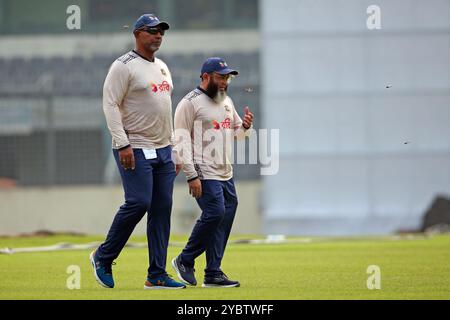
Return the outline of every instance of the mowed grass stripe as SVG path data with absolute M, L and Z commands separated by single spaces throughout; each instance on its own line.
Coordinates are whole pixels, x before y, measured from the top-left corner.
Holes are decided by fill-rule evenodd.
M 450 299 L 450 235 L 408 240 L 393 240 L 389 238 L 337 239 L 322 239 L 303 244 L 268 244 L 262 245 L 230 244 L 227 249 L 222 267 L 229 277 L 241 281 L 241 288 L 213 289 L 201 288 L 205 263 L 204 255 L 197 259 L 196 274 L 199 285 L 182 290 L 169 290 L 143 291 L 148 263 L 148 250 L 141 248 L 125 248 L 113 269 L 116 285 L 115 289 L 104 289 L 96 283 L 89 263 L 87 250 L 26 253 L 0 256 L 0 299 L 176 299 L 230 299 L 234 300 L 249 299 Z M 59 236 L 50 240 L 45 238 L 20 240 L 0 239 L 0 247 L 17 247 L 25 245 L 46 245 L 62 242 L 84 243 L 94 241 L 101 241 L 101 237 L 69 237 Z M 66 281 L 69 276 L 66 272 L 68 265 L 78 265 L 81 270 L 81 290 L 69 290 L 66 286 Z M 369 265 L 378 265 L 381 270 L 381 290 L 369 290 L 366 285 L 369 275 L 366 271 Z M 169 247 L 167 271 L 175 277 L 175 273 L 170 266 L 170 260 L 180 252 L 181 248 Z M 187 236 L 177 236 L 170 241 L 184 241 Z M 136 237 L 133 241 L 145 241 L 145 237 Z

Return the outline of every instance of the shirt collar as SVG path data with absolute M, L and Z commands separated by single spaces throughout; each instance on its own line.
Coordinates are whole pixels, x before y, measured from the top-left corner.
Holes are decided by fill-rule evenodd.
M 143 56 L 133 49 L 132 52 L 133 52 L 139 56 L 140 57 L 147 61 L 152 62 L 153 63 L 155 59 L 155 57 L 153 61 L 150 60 Z
M 210 98 L 213 99 L 214 97 L 209 95 L 209 93 L 205 90 L 199 86 L 197 86 L 197 89 L 202 92 Z

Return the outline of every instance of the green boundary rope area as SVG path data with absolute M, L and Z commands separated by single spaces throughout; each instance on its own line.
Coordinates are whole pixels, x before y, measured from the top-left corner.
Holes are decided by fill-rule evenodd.
M 68 299 L 171 300 L 272 300 L 285 299 L 292 300 L 315 299 L 367 299 L 371 300 L 388 299 L 450 299 L 450 235 L 413 234 L 382 237 L 345 238 L 293 237 L 273 236 L 269 238 L 262 236 L 232 236 L 221 267 L 228 276 L 241 282 L 241 288 L 206 289 L 201 287 L 206 257 L 200 256 L 196 261 L 196 275 L 199 285 L 182 290 L 143 290 L 148 264 L 148 252 L 145 236 L 136 236 L 129 240 L 132 247 L 124 248 L 113 269 L 116 285 L 115 289 L 106 289 L 99 286 L 95 280 L 88 257 L 92 248 L 86 248 L 104 240 L 102 236 L 80 236 L 62 235 L 43 237 L 0 238 L 0 248 L 8 247 L 17 253 L 11 254 L 0 254 L 0 299 Z M 167 272 L 176 278 L 175 272 L 170 268 L 170 261 L 179 254 L 187 239 L 187 235 L 179 236 L 173 235 L 168 249 Z M 51 247 L 56 243 L 66 243 L 54 251 L 30 252 L 19 252 L 21 248 Z
M 303 237 L 305 238 L 293 237 L 289 238 L 281 234 L 279 235 L 269 235 L 264 238 L 242 238 L 228 241 L 228 244 L 255 244 L 259 245 L 264 244 L 305 244 L 315 242 L 338 241 L 342 241 L 350 238 L 313 238 Z M 64 250 L 84 250 L 97 248 L 102 243 L 99 241 L 85 243 L 81 244 L 66 242 L 57 243 L 50 245 L 12 248 L 8 247 L 0 248 L 0 254 L 9 254 L 33 252 L 40 252 Z M 375 238 L 373 239 L 396 240 L 408 240 L 425 239 L 431 236 L 424 234 L 415 235 L 411 234 L 401 236 L 392 236 L 380 238 Z M 128 242 L 125 247 L 128 248 L 147 248 L 147 242 Z M 178 241 L 171 241 L 168 246 L 179 247 L 183 247 L 186 242 Z M 371 239 L 369 236 L 364 239 Z M 9 239 L 15 239 L 13 237 Z

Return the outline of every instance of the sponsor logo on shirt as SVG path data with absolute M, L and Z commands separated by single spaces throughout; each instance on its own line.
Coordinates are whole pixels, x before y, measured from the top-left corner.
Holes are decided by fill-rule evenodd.
M 159 91 L 162 92 L 166 91 L 169 92 L 170 90 L 170 86 L 168 82 L 167 81 L 163 81 L 161 84 L 157 84 L 151 83 L 150 85 L 151 91 L 155 92 L 155 93 Z
M 212 124 L 214 128 L 214 129 L 219 130 L 220 130 L 220 126 L 219 121 L 218 123 L 215 119 L 214 121 L 213 119 Z
M 221 122 L 221 125 L 223 129 L 231 129 L 231 122 L 230 118 L 226 118 L 225 120 Z
M 213 127 L 215 130 L 226 129 L 231 129 L 231 120 L 230 118 L 226 118 L 226 119 L 219 123 L 218 121 L 214 120 L 212 122 Z

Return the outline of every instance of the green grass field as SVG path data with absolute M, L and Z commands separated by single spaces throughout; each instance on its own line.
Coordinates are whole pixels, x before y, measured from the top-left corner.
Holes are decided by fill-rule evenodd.
M 241 288 L 215 289 L 189 286 L 186 290 L 143 290 L 148 260 L 146 248 L 125 248 L 113 268 L 116 285 L 115 289 L 105 289 L 96 284 L 88 258 L 90 250 L 64 251 L 6 254 L 0 254 L 0 299 L 168 299 L 172 300 L 211 299 L 357 299 L 450 299 L 450 235 L 429 237 L 419 236 L 412 238 L 395 239 L 394 237 L 347 239 L 315 238 L 309 243 L 267 244 L 254 245 L 248 244 L 229 244 L 223 263 L 223 269 L 231 278 L 240 280 Z M 0 248 L 8 247 L 12 248 L 49 245 L 61 242 L 84 243 L 103 240 L 102 237 L 53 236 L 26 238 L 0 238 Z M 66 280 L 70 275 L 66 272 L 68 265 L 78 265 L 81 270 L 81 289 L 69 290 L 66 286 Z M 369 265 L 378 265 L 381 270 L 381 290 L 368 290 L 367 285 Z M 168 273 L 175 275 L 170 266 L 170 260 L 180 252 L 180 247 L 170 246 L 168 254 Z M 203 275 L 204 255 L 197 260 L 196 275 L 201 285 Z M 185 241 L 187 237 L 173 236 L 170 241 Z M 131 241 L 144 242 L 146 237 L 133 237 Z

